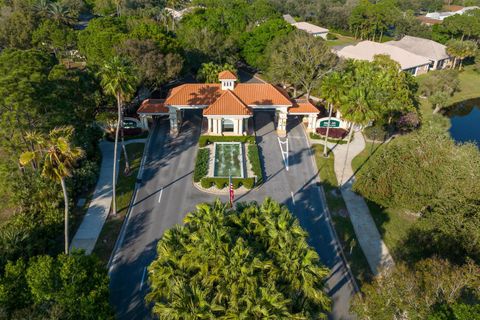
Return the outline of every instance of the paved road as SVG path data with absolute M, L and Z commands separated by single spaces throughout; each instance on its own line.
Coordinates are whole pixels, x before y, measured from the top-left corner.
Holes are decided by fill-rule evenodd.
M 196 144 L 200 129 L 200 113 L 186 113 L 185 120 L 179 137 L 170 140 L 167 133 L 168 126 L 165 120 L 157 122 L 150 142 L 142 186 L 139 190 L 126 230 L 125 238 L 117 253 L 111 273 L 111 297 L 119 319 L 148 319 L 149 312 L 142 302 L 147 288 L 144 270 L 155 257 L 155 245 L 165 230 L 181 222 L 186 213 L 192 210 L 197 203 L 214 200 L 214 196 L 202 193 L 192 187 L 192 174 L 196 151 Z M 316 174 L 304 132 L 298 121 L 293 118 L 288 124 L 290 144 L 289 171 L 285 169 L 272 119 L 273 115 L 267 112 L 260 112 L 255 114 L 255 125 L 260 149 L 267 180 L 258 190 L 237 197 L 236 201 L 262 201 L 267 195 L 287 205 L 299 219 L 303 227 L 309 232 L 311 245 L 315 247 L 324 263 L 333 271 L 327 282 L 328 287 L 334 303 L 332 313 L 332 319 L 348 319 L 348 304 L 353 290 L 344 266 L 335 248 L 335 243 L 326 217 L 323 213 L 322 205 L 316 184 Z M 222 201 L 227 201 L 225 196 Z

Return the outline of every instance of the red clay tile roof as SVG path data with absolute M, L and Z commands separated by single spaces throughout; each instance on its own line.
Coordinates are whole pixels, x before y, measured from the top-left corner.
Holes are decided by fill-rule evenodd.
M 310 102 L 306 100 L 295 100 L 293 106 L 289 108 L 288 112 L 292 114 L 300 114 L 313 113 L 318 114 L 319 112 L 318 108 L 315 106 Z
M 289 98 L 284 95 L 279 89 L 270 84 L 266 83 L 256 84 L 244 83 L 240 83 L 235 86 L 234 93 L 247 105 L 280 105 L 291 106 L 292 104 Z
M 465 7 L 457 5 L 445 5 L 443 8 L 445 11 L 454 12 L 461 10 Z
M 220 84 L 183 84 L 171 90 L 165 102 L 165 105 L 174 105 L 183 106 L 188 105 L 207 106 L 212 104 L 221 96 L 223 92 Z M 292 104 L 289 98 L 282 93 L 279 89 L 270 84 L 265 83 L 259 84 L 240 83 L 235 86 L 234 91 L 235 95 L 246 105 L 282 105 L 291 106 Z
M 226 70 L 221 72 L 220 72 L 218 76 L 219 80 L 236 80 L 237 78 L 237 76 L 232 72 L 228 70 Z
M 416 17 L 421 23 L 429 25 L 440 24 L 442 23 L 442 20 L 433 19 L 425 16 L 418 16 Z
M 232 91 L 226 90 L 215 102 L 205 109 L 203 111 L 203 115 L 252 115 L 252 112 L 249 107 L 242 102 Z
M 137 112 L 139 114 L 161 113 L 168 113 L 169 111 L 167 107 L 166 107 L 164 103 L 165 99 L 147 99 L 143 101 Z
M 188 105 L 207 106 L 211 104 L 217 100 L 222 93 L 221 89 L 220 84 L 197 84 L 191 83 L 189 84 L 184 84 L 174 88 L 170 91 L 166 99 L 165 104 L 168 105 L 177 105 L 181 106 Z

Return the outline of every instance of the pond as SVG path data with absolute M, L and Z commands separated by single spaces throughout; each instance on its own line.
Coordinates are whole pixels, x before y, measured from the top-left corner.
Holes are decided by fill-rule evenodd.
M 480 147 L 480 98 L 476 99 L 468 100 L 454 105 L 446 114 L 451 120 L 451 124 L 450 133 L 453 139 L 459 142 L 465 142 L 469 141 L 474 142 Z

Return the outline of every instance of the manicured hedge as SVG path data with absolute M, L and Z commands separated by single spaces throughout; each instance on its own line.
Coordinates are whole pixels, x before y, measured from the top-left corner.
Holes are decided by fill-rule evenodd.
M 327 142 L 340 144 L 344 144 L 348 143 L 347 139 L 344 140 L 340 139 L 327 139 Z M 312 132 L 310 133 L 310 137 L 311 139 L 320 140 L 324 140 L 325 138 L 325 136 L 322 136 Z M 353 135 L 352 137 L 352 142 L 353 140 Z
M 263 177 L 260 159 L 259 154 L 258 147 L 256 144 L 252 144 L 248 146 L 248 157 L 250 162 L 252 166 L 252 169 L 254 173 L 257 177 L 257 185 L 263 183 Z
M 213 186 L 217 186 L 217 189 L 222 189 L 228 187 L 229 182 L 229 178 L 219 178 L 209 177 L 205 177 L 201 179 L 201 186 L 204 188 L 209 188 Z M 248 189 L 252 189 L 254 187 L 255 183 L 255 182 L 254 178 L 232 178 L 232 183 L 235 190 L 241 186 L 243 186 Z
M 210 154 L 210 150 L 206 148 L 202 149 L 199 149 L 198 151 L 194 172 L 194 182 L 198 182 L 204 177 L 208 174 L 209 162 Z
M 329 132 L 328 133 L 329 138 L 338 139 L 343 139 L 348 135 L 348 131 L 344 129 L 338 128 L 330 128 Z M 326 134 L 327 128 L 320 127 L 322 128 L 316 128 L 316 133 L 320 135 L 325 136 Z
M 205 146 L 214 142 L 228 142 L 255 143 L 255 137 L 253 136 L 210 136 L 204 135 L 199 137 L 199 147 L 205 147 Z

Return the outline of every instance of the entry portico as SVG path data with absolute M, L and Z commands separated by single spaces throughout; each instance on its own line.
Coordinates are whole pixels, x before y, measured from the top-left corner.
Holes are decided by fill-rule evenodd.
M 243 135 L 247 134 L 249 118 L 253 117 L 254 110 L 271 110 L 275 112 L 276 129 L 281 134 L 286 133 L 286 123 L 288 114 L 304 116 L 307 120 L 307 127 L 309 131 L 314 131 L 317 117 L 319 110 L 307 100 L 292 100 L 280 89 L 268 83 L 237 83 L 237 77 L 231 71 L 224 71 L 219 74 L 220 83 L 207 84 L 195 83 L 183 84 L 170 90 L 165 100 L 145 100 L 138 112 L 142 119 L 152 115 L 168 115 L 170 120 L 170 129 L 172 134 L 178 134 L 178 126 L 181 122 L 182 111 L 188 109 L 201 109 L 207 125 L 207 133 L 213 135 Z M 150 106 L 154 102 L 156 107 Z

